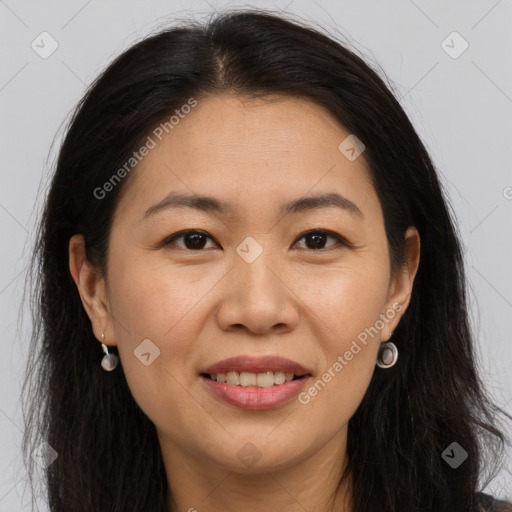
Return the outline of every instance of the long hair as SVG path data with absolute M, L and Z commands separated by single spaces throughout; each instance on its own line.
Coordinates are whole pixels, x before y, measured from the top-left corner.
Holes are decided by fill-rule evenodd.
M 108 275 L 107 251 L 112 218 L 129 175 L 100 200 L 93 194 L 139 149 L 151 130 L 192 97 L 198 99 L 227 92 L 254 98 L 277 94 L 304 98 L 328 109 L 349 132 L 365 143 L 364 158 L 382 207 L 393 272 L 404 264 L 404 235 L 408 226 L 416 226 L 421 238 L 420 263 L 408 307 L 392 338 L 400 351 L 400 362 L 390 370 L 376 369 L 365 396 L 348 424 L 348 474 L 352 475 L 354 512 L 476 511 L 475 494 L 480 488 L 484 468 L 494 467 L 507 441 L 496 420 L 502 411 L 487 396 L 476 370 L 473 335 L 469 326 L 463 256 L 455 224 L 431 158 L 397 99 L 376 70 L 338 41 L 303 22 L 262 10 L 233 10 L 217 15 L 204 24 L 193 21 L 148 36 L 117 57 L 94 81 L 74 111 L 61 146 L 38 229 L 29 277 L 34 311 L 31 349 L 23 390 L 23 406 L 27 428 L 23 441 L 25 463 L 33 474 L 32 450 L 44 441 L 59 454 L 44 472 L 51 512 L 164 512 L 169 491 L 155 428 L 133 399 L 122 368 L 109 374 L 100 367 L 101 352 L 69 269 L 68 243 L 72 234 L 83 233 L 88 260 Z M 455 441 L 468 453 L 467 459 L 455 470 L 443 458 L 441 453 Z

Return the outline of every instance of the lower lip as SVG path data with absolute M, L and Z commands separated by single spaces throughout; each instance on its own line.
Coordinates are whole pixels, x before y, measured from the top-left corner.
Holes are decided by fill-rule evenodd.
M 201 375 L 201 378 L 215 395 L 231 405 L 248 410 L 264 410 L 278 407 L 289 401 L 299 393 L 309 379 L 309 375 L 304 377 L 278 385 L 266 388 L 237 386 L 215 381 Z

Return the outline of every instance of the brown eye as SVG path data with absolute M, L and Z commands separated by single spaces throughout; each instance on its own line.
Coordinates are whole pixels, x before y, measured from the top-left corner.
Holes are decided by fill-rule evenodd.
M 322 250 L 326 250 L 325 245 L 329 238 L 334 239 L 338 245 L 347 245 L 346 241 L 339 235 L 335 233 L 329 231 L 323 230 L 312 230 L 300 236 L 299 240 L 303 239 L 306 240 L 306 249 L 315 251 Z M 334 244 L 335 247 L 336 243 L 327 247 L 327 248 L 331 248 Z
M 183 245 L 179 245 L 177 247 L 189 250 L 201 250 L 205 248 L 206 243 L 208 239 L 212 240 L 210 236 L 205 233 L 201 231 L 195 230 L 191 230 L 179 233 L 173 235 L 169 238 L 163 243 L 164 246 L 173 245 L 178 245 L 174 244 L 175 240 L 183 239 Z

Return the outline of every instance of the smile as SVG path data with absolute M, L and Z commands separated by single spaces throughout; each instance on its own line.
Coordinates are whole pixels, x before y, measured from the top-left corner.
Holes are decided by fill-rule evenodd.
M 222 383 L 227 383 L 231 385 L 246 387 L 255 387 L 266 388 L 283 384 L 299 378 L 299 376 L 291 372 L 277 371 L 269 371 L 262 373 L 256 373 L 244 371 L 233 371 L 225 373 L 206 374 L 211 380 Z
M 200 377 L 210 391 L 216 397 L 229 404 L 236 407 L 249 410 L 261 410 L 275 408 L 288 402 L 298 395 L 312 375 L 296 376 L 292 373 L 276 372 L 255 373 L 243 372 L 239 373 L 235 371 L 224 374 L 208 375 L 203 373 Z

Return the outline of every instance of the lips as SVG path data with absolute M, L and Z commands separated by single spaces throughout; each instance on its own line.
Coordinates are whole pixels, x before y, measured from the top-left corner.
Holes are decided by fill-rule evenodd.
M 289 403 L 304 387 L 312 375 L 310 370 L 297 362 L 278 356 L 270 356 L 258 357 L 243 355 L 219 361 L 203 369 L 200 375 L 200 381 L 213 396 L 230 405 L 238 408 L 255 411 L 276 408 Z M 274 381 L 271 382 L 272 371 Z
M 286 358 L 275 356 L 266 356 L 262 357 L 246 356 L 243 355 L 223 360 L 209 366 L 200 372 L 202 374 L 211 374 L 226 373 L 235 371 L 240 372 L 260 373 L 271 372 L 277 372 L 281 371 L 287 373 L 292 373 L 299 378 L 306 375 L 311 375 L 311 371 L 297 362 L 291 360 Z

